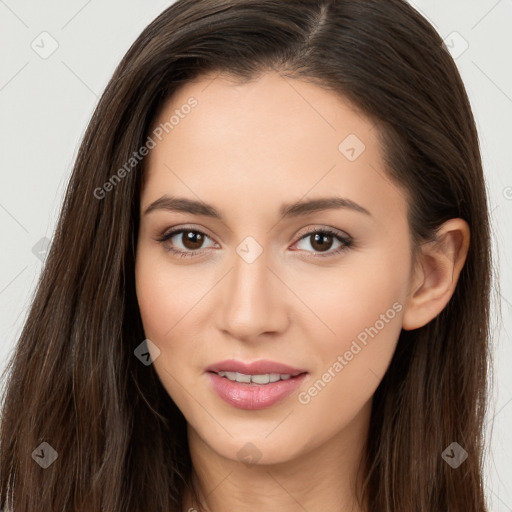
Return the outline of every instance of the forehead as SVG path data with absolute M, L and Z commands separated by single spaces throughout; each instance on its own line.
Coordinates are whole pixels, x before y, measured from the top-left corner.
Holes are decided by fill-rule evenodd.
M 225 204 L 246 210 L 260 204 L 280 203 L 299 199 L 305 195 L 316 196 L 337 193 L 360 203 L 370 204 L 373 208 L 404 207 L 400 192 L 385 174 L 377 129 L 372 122 L 343 97 L 312 83 L 268 72 L 249 82 L 243 83 L 236 82 L 223 75 L 208 75 L 182 86 L 165 105 L 155 120 L 152 131 L 160 134 L 161 140 L 155 139 L 156 145 L 147 158 L 143 201 L 145 205 L 165 193 L 209 198 L 216 197 Z
M 204 150 L 219 148 L 219 144 L 228 143 L 230 147 L 229 156 L 234 156 L 237 150 L 246 154 L 250 153 L 261 154 L 262 147 L 270 151 L 280 148 L 280 154 L 285 150 L 304 153 L 308 152 L 317 157 L 319 142 L 323 142 L 320 149 L 330 149 L 329 154 L 337 156 L 339 142 L 349 134 L 357 135 L 361 140 L 378 149 L 374 143 L 373 124 L 346 99 L 315 84 L 286 77 L 274 72 L 268 72 L 243 84 L 225 75 L 207 75 L 185 85 L 176 91 L 161 111 L 155 125 L 163 125 L 174 116 L 172 130 L 175 145 L 179 145 L 182 138 L 188 138 L 189 143 L 196 142 Z M 198 104 L 193 108 L 187 108 L 192 99 Z

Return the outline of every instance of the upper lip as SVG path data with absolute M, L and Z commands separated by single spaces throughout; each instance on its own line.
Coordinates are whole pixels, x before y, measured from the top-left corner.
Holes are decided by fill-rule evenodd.
M 288 365 L 268 360 L 260 360 L 248 363 L 235 360 L 223 360 L 206 367 L 206 371 L 208 371 L 217 373 L 222 371 L 237 372 L 248 375 L 281 374 L 297 375 L 306 372 L 306 370 L 292 367 Z

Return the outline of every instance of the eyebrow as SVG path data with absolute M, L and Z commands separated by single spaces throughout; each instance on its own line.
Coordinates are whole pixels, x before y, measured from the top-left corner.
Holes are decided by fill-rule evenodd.
M 331 209 L 347 209 L 362 213 L 371 217 L 371 213 L 365 208 L 353 201 L 347 198 L 337 197 L 327 197 L 307 200 L 300 200 L 296 202 L 282 205 L 280 209 L 280 215 L 282 219 L 286 218 L 297 217 L 320 211 Z M 149 205 L 144 212 L 144 215 L 156 210 L 164 210 L 173 211 L 205 216 L 224 221 L 223 216 L 213 206 L 203 202 L 185 198 L 175 197 L 171 197 L 164 195 Z

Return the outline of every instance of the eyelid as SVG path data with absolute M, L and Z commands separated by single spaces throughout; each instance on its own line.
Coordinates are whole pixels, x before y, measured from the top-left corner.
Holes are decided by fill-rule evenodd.
M 301 239 L 308 235 L 318 232 L 326 232 L 334 234 L 340 238 L 348 240 L 352 240 L 352 237 L 347 233 L 335 228 L 328 226 L 316 225 L 312 225 L 314 226 L 309 226 L 303 230 L 299 231 L 297 235 L 298 239 Z
M 191 231 L 199 233 L 208 237 L 213 240 L 213 238 L 206 230 L 202 228 L 198 228 L 192 225 L 181 225 L 174 227 L 168 227 L 163 230 L 157 237 L 158 241 L 162 241 L 162 239 L 169 239 L 170 235 L 174 235 L 182 231 Z
M 200 234 L 208 238 L 218 245 L 214 238 L 208 234 L 205 230 L 190 226 L 185 225 L 171 228 L 166 228 L 160 235 L 156 237 L 156 241 L 165 244 L 169 240 L 175 236 L 183 232 L 188 231 Z M 204 249 L 197 249 L 195 252 L 198 253 L 204 251 Z M 187 253 L 194 254 L 195 251 L 186 251 Z M 184 252 L 183 250 L 178 252 Z

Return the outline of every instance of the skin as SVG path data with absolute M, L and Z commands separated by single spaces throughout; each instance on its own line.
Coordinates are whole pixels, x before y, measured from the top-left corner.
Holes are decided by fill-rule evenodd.
M 376 127 L 347 101 L 315 84 L 266 72 L 250 83 L 238 84 L 224 76 L 204 76 L 181 87 L 164 107 L 154 125 L 164 122 L 192 96 L 199 102 L 146 156 L 145 180 L 140 199 L 141 219 L 136 258 L 136 288 L 145 334 L 161 351 L 152 364 L 162 383 L 187 420 L 194 475 L 205 509 L 213 512 L 267 510 L 320 512 L 324 510 L 365 511 L 367 505 L 354 500 L 357 469 L 367 435 L 373 395 L 392 358 L 401 329 L 417 329 L 439 314 L 452 295 L 469 246 L 469 226 L 461 219 L 451 219 L 439 229 L 439 244 L 423 244 L 418 262 L 412 260 L 405 194 L 386 176 Z M 210 386 L 204 368 L 225 358 L 250 362 L 266 358 L 309 371 L 299 391 L 268 408 L 256 411 L 240 410 L 222 401 Z M 304 393 L 327 372 L 364 329 L 373 325 L 394 305 L 399 310 L 357 354 L 307 403 L 300 403 L 298 393 Z M 333 196 L 348 198 L 368 210 L 371 215 L 345 208 L 329 209 L 283 219 L 278 214 L 283 203 Z M 207 202 L 223 214 L 223 220 L 159 208 L 145 214 L 146 207 L 166 194 Z M 353 240 L 352 246 L 335 255 L 342 243 L 334 237 L 321 248 L 307 232 L 316 233 L 328 227 Z M 206 233 L 205 239 L 193 246 L 179 233 L 163 244 L 156 239 L 180 226 Z M 337 147 L 350 134 L 355 134 L 366 149 L 352 162 Z M 264 250 L 251 264 L 240 256 L 236 248 L 250 235 Z M 241 461 L 237 454 L 248 442 L 256 447 L 261 458 L 251 466 Z M 186 252 L 198 251 L 193 257 L 179 257 L 168 251 L 169 247 Z M 187 492 L 183 511 L 199 508 Z

